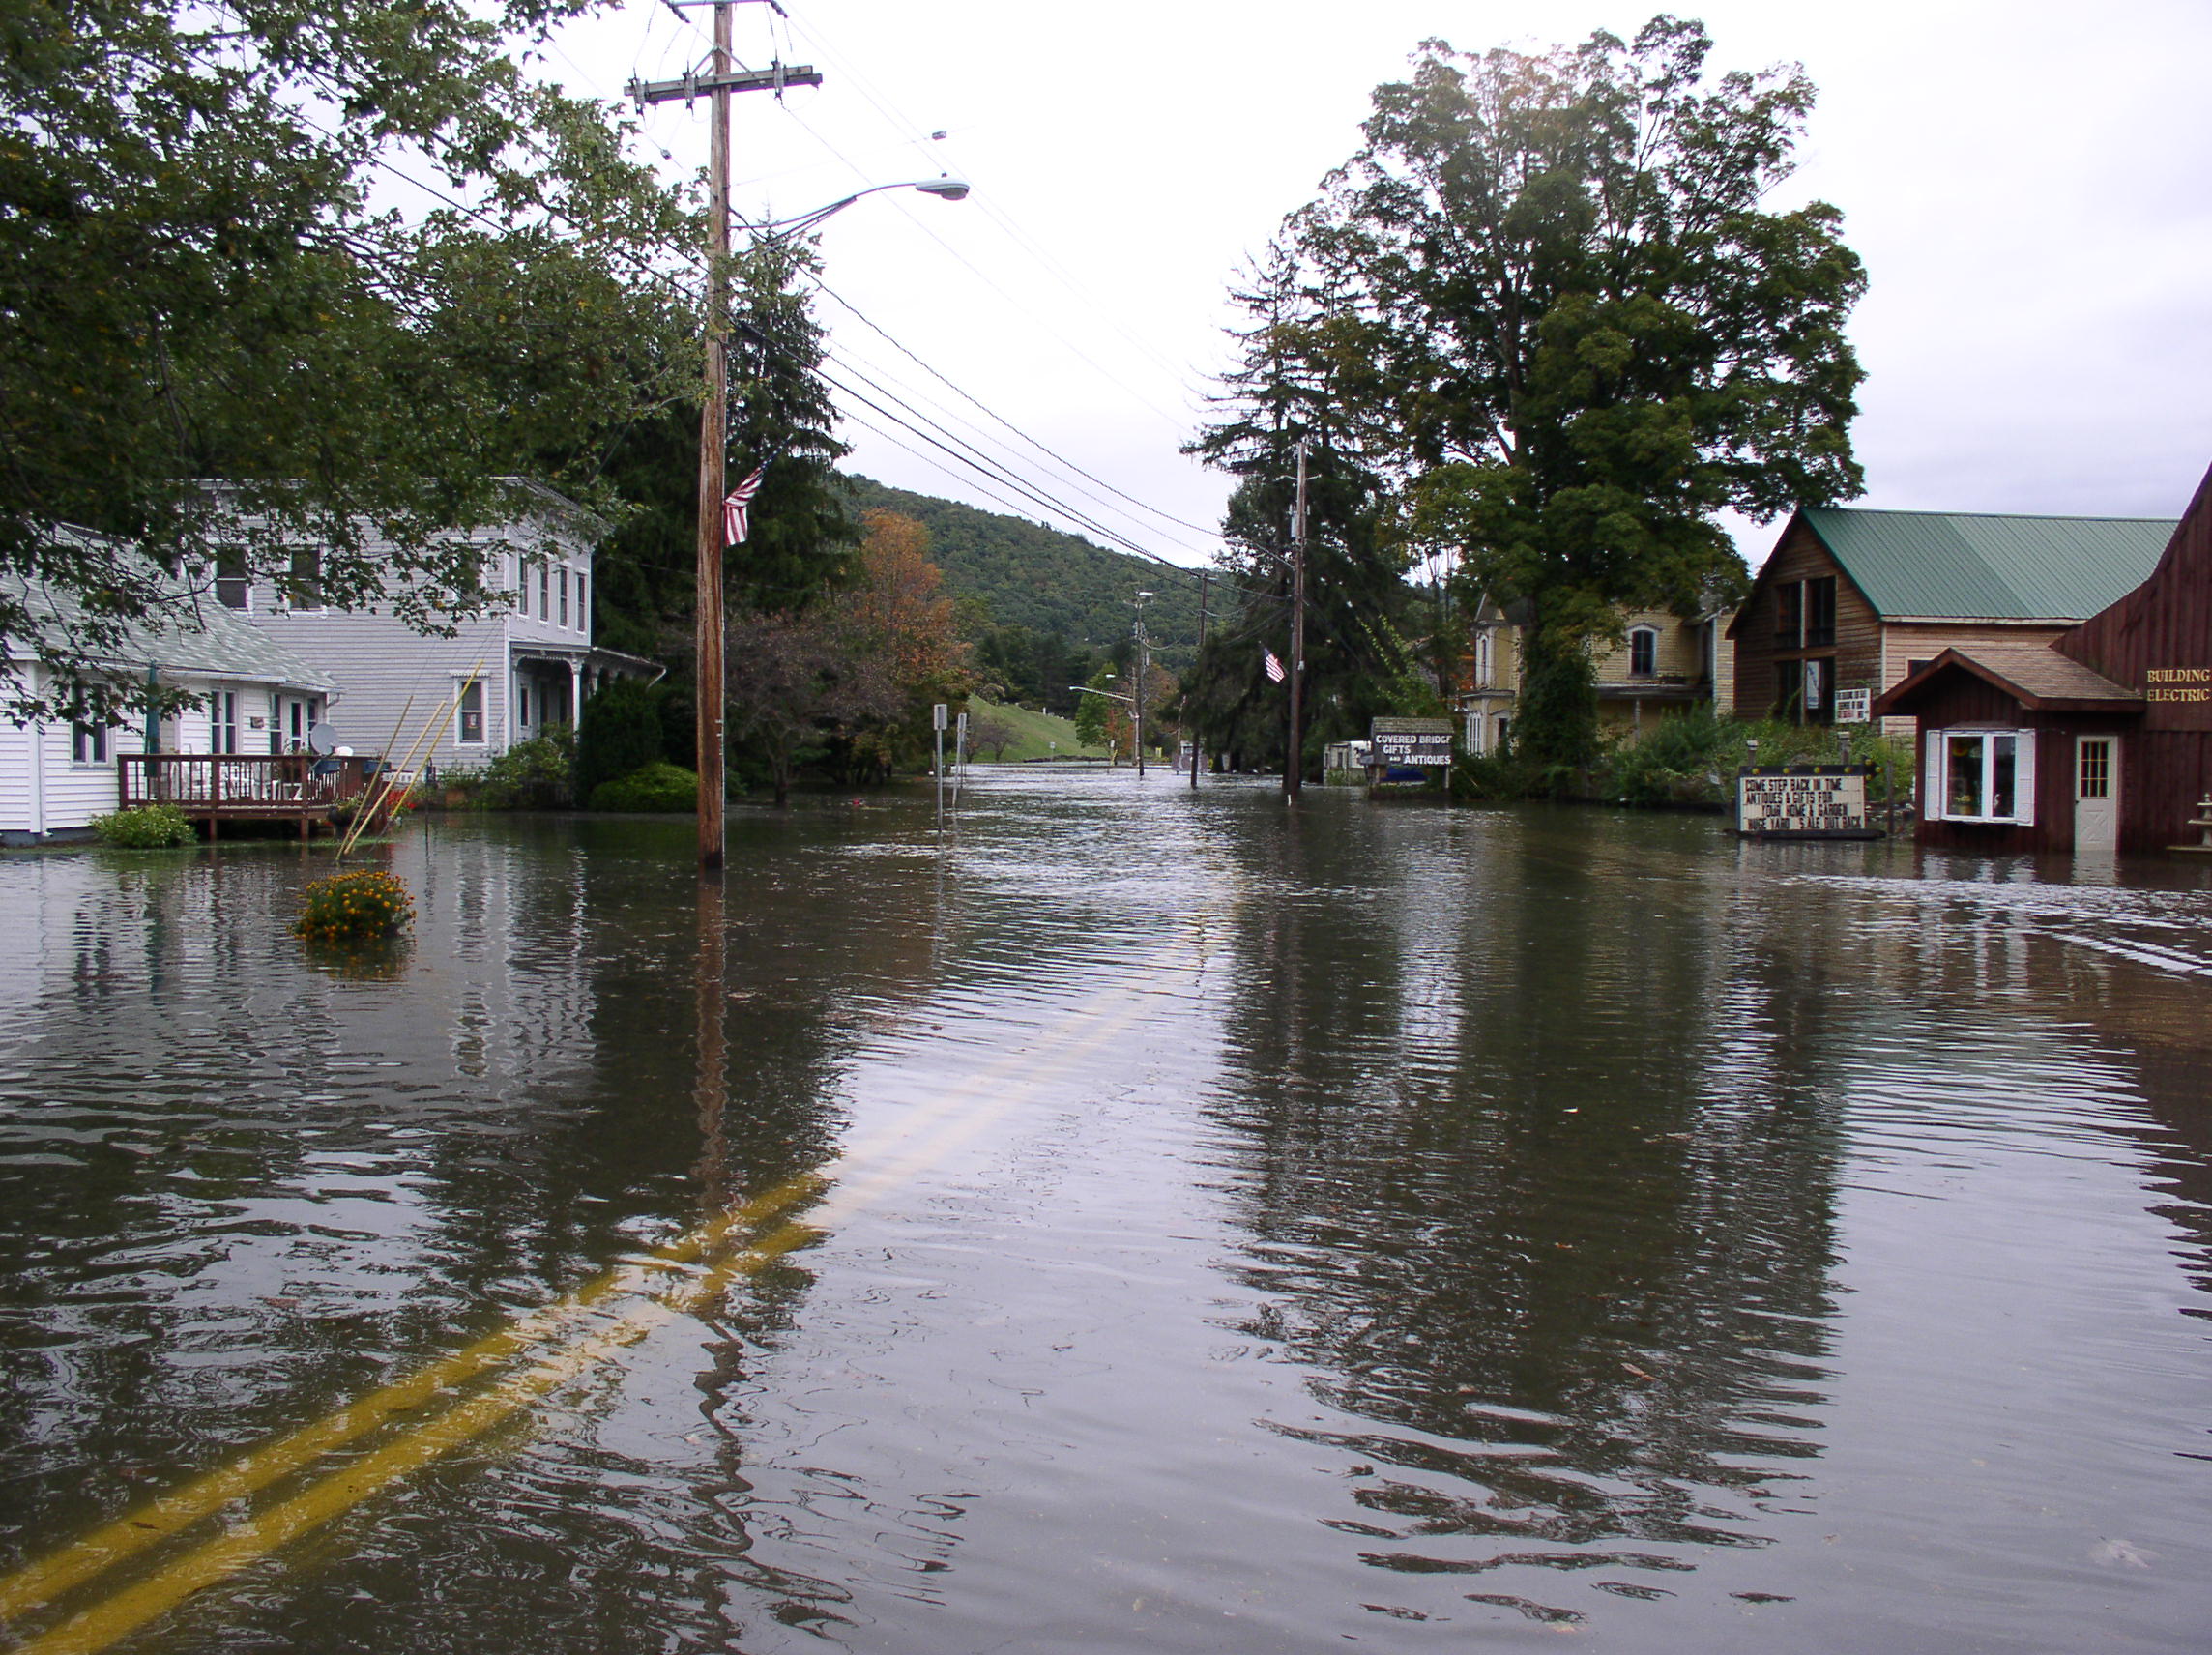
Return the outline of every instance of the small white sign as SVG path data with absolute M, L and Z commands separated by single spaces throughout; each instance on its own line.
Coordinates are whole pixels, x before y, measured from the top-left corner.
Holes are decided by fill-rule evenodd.
M 938 731 L 945 731 L 948 726 L 948 704 L 935 704 L 933 710 L 933 728 Z
M 1870 688 L 1839 689 L 1835 694 L 1834 719 L 1838 724 L 1871 722 L 1873 692 Z

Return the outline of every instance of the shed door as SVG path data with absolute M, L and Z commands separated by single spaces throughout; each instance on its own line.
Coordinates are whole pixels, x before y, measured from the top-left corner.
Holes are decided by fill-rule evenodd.
M 2117 738 L 2109 736 L 2083 736 L 2077 739 L 2074 824 L 2076 851 L 2110 853 L 2116 848 L 2119 776 Z

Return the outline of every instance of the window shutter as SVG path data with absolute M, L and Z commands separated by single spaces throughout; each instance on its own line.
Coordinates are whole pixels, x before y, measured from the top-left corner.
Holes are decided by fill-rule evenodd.
M 1942 766 L 1947 735 L 1943 730 L 1924 730 L 1922 736 L 1924 750 L 1920 814 L 1923 820 L 1932 820 L 1943 815 L 1944 796 Z
M 2023 826 L 2032 826 L 2036 818 L 2036 754 L 2038 731 L 2023 730 L 2016 733 L 2016 822 Z

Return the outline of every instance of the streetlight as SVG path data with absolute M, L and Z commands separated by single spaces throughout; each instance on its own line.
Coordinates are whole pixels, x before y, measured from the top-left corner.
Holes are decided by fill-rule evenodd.
M 710 242 L 710 279 L 705 342 L 706 396 L 701 424 L 697 541 L 695 705 L 697 716 L 699 865 L 702 875 L 717 873 L 724 863 L 725 752 L 723 565 L 730 541 L 725 527 L 727 420 L 727 338 L 726 334 L 728 223 L 726 93 L 717 90 L 713 191 Z M 803 232 L 869 194 L 908 187 L 946 200 L 963 200 L 971 191 L 966 182 L 942 178 L 873 186 L 795 218 L 746 225 L 754 232 L 771 236 Z M 726 74 L 728 6 L 718 3 L 716 73 Z M 641 104 L 657 94 L 677 94 L 647 85 L 636 90 Z

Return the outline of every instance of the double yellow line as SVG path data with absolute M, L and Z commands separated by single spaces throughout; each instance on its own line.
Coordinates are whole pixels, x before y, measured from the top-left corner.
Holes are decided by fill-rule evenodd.
M 520 1316 L 477 1343 L 168 1493 L 0 1581 L 0 1627 L 13 1627 L 139 1553 L 175 1542 L 233 1505 L 301 1472 L 398 1417 L 451 1400 L 443 1409 L 405 1426 L 378 1447 L 318 1477 L 45 1631 L 12 1645 L 12 1655 L 93 1655 L 187 1600 L 471 1441 L 668 1322 L 713 1304 L 734 1280 L 749 1277 L 933 1164 L 1103 1046 L 1139 1017 L 1150 991 L 1127 983 L 1096 995 L 1031 1043 L 925 1103 L 839 1160 L 845 1178 L 835 1185 L 819 1170 L 794 1177 L 643 1257 L 615 1266 L 560 1300 Z M 1184 945 L 1179 938 L 1133 968 L 1139 980 L 1163 968 Z M 788 1220 L 767 1234 L 756 1234 L 771 1220 L 807 1202 L 820 1202 L 808 1223 Z M 498 1378 L 463 1397 L 453 1395 L 489 1373 Z

